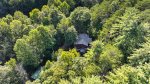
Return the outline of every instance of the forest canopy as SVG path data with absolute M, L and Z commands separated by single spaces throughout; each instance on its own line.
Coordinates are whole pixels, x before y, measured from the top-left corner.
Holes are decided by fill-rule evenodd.
M 0 84 L 150 84 L 150 0 L 0 0 Z M 36 77 L 32 78 L 34 73 Z

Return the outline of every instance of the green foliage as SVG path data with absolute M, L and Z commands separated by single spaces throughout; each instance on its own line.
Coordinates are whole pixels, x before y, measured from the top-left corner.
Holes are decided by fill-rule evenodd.
M 94 5 L 91 9 L 91 14 L 92 18 L 91 16 L 92 27 L 96 29 L 96 31 L 102 29 L 103 25 L 104 24 L 108 24 L 108 22 L 104 22 L 115 13 L 118 13 L 117 10 L 121 10 L 122 12 L 119 12 L 120 14 L 123 13 L 124 8 L 125 9 L 128 7 L 132 7 L 136 4 L 137 0 L 112 0 L 114 1 L 110 0 L 104 0 L 102 3 Z M 117 18 L 117 15 L 116 16 Z
M 103 51 L 104 45 L 101 41 L 98 40 L 91 43 L 91 49 L 89 49 L 89 50 L 85 55 L 86 58 L 87 56 L 87 59 L 91 61 L 96 62 L 98 63 L 99 59 L 99 57 L 102 51 Z
M 24 67 L 33 66 L 33 67 L 37 67 L 39 63 L 39 55 L 35 53 L 33 53 L 33 49 L 31 47 L 26 41 L 25 39 L 18 39 L 16 42 L 15 47 L 14 45 L 14 50 L 16 54 L 18 60 L 19 60 L 23 63 Z
M 132 53 L 135 48 L 139 48 L 140 47 L 140 43 L 142 43 L 146 41 L 145 37 L 146 39 L 149 35 L 149 32 L 146 30 L 150 28 L 149 27 L 145 25 L 145 27 L 143 23 L 141 25 L 137 26 L 136 25 L 138 24 L 134 23 L 136 24 L 133 24 L 133 28 L 129 31 L 128 35 L 125 36 L 125 40 L 122 41 L 120 46 L 122 51 L 123 48 L 123 50 L 125 55 L 128 55 Z
M 53 7 L 50 8 L 52 8 L 50 13 L 51 15 L 50 16 L 51 24 L 55 25 L 53 26 L 56 27 L 57 25 L 64 16 L 57 8 Z
M 120 50 L 114 46 L 113 46 L 109 44 L 107 44 L 104 48 L 101 54 L 100 53 L 99 62 L 99 67 L 101 68 L 101 72 L 104 73 L 105 73 L 110 70 L 116 68 L 120 65 L 121 65 L 122 58 L 122 54 Z
M 70 27 L 67 29 L 65 34 L 64 35 L 65 41 L 65 45 L 71 45 L 76 41 L 77 37 L 77 33 L 76 29 L 72 26 L 73 27 Z
M 38 23 L 39 22 L 38 17 L 40 10 L 38 9 L 34 9 L 28 14 L 30 14 L 30 18 L 35 22 Z
M 80 33 L 88 33 L 88 31 L 90 27 L 90 24 L 91 20 L 90 22 L 91 17 L 89 9 L 84 7 L 79 7 L 77 8 L 72 12 L 70 16 L 71 20 L 71 21 L 75 27 L 79 34 Z
M 142 45 L 142 48 L 138 49 L 137 48 L 129 58 L 128 56 L 129 61 L 131 65 L 136 66 L 142 64 L 149 63 L 150 61 L 150 52 L 149 54 L 150 48 L 150 42 L 147 42 Z
M 109 33 L 111 29 L 113 24 L 116 23 L 117 23 L 117 19 L 122 16 L 125 11 L 124 9 L 119 9 L 121 10 L 118 10 L 114 13 L 113 14 L 110 18 L 106 19 L 106 20 L 102 27 L 102 31 L 101 29 L 99 33 L 101 34 L 97 37 L 100 39 L 105 42 L 109 42 L 111 40 L 110 35 L 110 33 Z
M 120 68 L 116 70 L 113 71 L 115 72 L 112 72 L 107 76 L 108 84 L 118 84 L 122 83 L 125 84 L 127 83 L 132 84 L 136 84 L 134 83 L 139 84 L 143 83 L 141 84 L 145 84 L 149 83 L 149 78 L 148 76 L 150 75 L 149 71 L 150 72 L 149 64 L 145 64 L 143 65 L 142 65 L 136 68 L 129 66 L 125 65 Z
M 137 8 L 141 10 L 142 11 L 144 11 L 146 9 L 150 9 L 150 5 L 149 7 L 150 1 L 148 0 L 140 0 L 142 1 L 138 1 L 138 3 L 134 6 Z
M 146 10 L 141 12 L 140 16 L 139 14 L 140 18 L 140 22 L 141 20 L 144 24 L 145 21 L 145 23 L 149 23 L 150 21 L 150 14 L 149 16 L 150 10 L 148 9 Z
M 94 41 L 92 44 L 91 49 L 89 49 L 89 50 L 85 55 L 86 58 L 91 62 L 95 63 L 100 69 L 100 70 L 99 72 L 104 74 L 106 73 L 110 70 L 114 68 L 117 68 L 121 63 L 123 55 L 122 54 L 120 50 L 116 47 L 112 45 L 108 44 L 104 45 L 101 41 Z
M 120 50 L 122 50 L 122 51 L 124 55 L 124 59 L 125 63 L 127 61 L 127 57 L 132 53 L 135 48 L 139 48 L 140 43 L 141 43 L 145 42 L 146 32 L 145 30 L 148 29 L 144 27 L 142 23 L 141 22 L 141 26 L 139 21 L 140 16 L 139 15 L 138 16 L 139 12 L 137 9 L 131 8 L 127 8 L 123 16 L 118 18 L 116 21 L 116 23 L 112 25 L 111 29 L 109 30 L 107 39 L 111 40 L 108 42 L 111 42 L 118 46 L 119 46 Z
M 12 50 L 12 43 L 13 45 L 12 40 L 12 36 L 11 31 L 8 24 L 6 22 L 2 21 L 0 23 L 0 44 L 1 50 L 0 48 L 1 53 L 0 58 L 1 56 L 1 59 L 5 60 L 6 58 L 7 57 L 11 54 Z
M 43 55 L 42 55 L 45 50 L 48 49 L 52 50 L 55 43 L 54 44 L 55 40 L 54 38 L 55 30 L 51 31 L 53 29 L 51 25 L 49 29 L 49 27 L 40 26 L 36 29 L 34 29 L 29 32 L 29 36 L 25 36 L 21 39 L 18 39 L 14 47 L 14 50 L 18 59 L 22 62 L 23 62 L 23 65 L 27 68 L 29 65 L 31 69 L 32 65 L 33 67 L 33 68 L 38 66 L 38 65 L 40 62 L 40 58 L 43 58 Z
M 93 77 L 89 77 L 82 79 L 84 80 L 83 84 L 102 84 L 102 80 L 100 80 L 100 77 L 96 76 L 91 76 Z
M 75 50 L 77 49 L 73 49 L 69 51 L 63 51 L 61 52 L 59 58 L 58 56 L 58 60 L 63 61 L 70 65 L 72 64 L 72 60 L 76 57 L 79 57 L 79 53 Z
M 61 10 L 64 14 L 69 15 L 66 13 L 70 13 L 70 10 L 73 10 L 75 6 L 75 1 L 73 0 L 48 0 L 48 6 L 52 6 L 53 5 L 59 8 L 59 10 Z M 65 8 L 66 8 L 66 9 L 65 10 Z
M 104 1 L 100 4 L 97 4 L 92 7 L 91 10 L 91 15 L 92 27 L 97 29 L 97 30 L 101 28 L 104 22 L 105 18 L 108 18 L 110 15 L 111 10 L 108 9 L 112 7 L 110 7 L 111 5 L 110 6 L 111 2 L 109 1 Z
M 2 18 L 0 22 L 0 45 L 2 48 L 1 50 L 0 48 L 2 55 L 0 57 L 4 60 L 8 60 L 10 58 L 15 56 L 13 49 L 14 43 L 15 43 L 17 39 L 22 38 L 23 35 L 27 35 L 28 33 L 32 28 L 30 19 L 25 15 L 22 13 L 18 11 L 14 13 L 14 16 L 8 15 L 7 16 Z
M 89 8 L 95 5 L 96 4 L 97 4 L 103 1 L 104 0 L 73 0 L 75 1 L 77 6 L 80 6 L 89 7 Z
M 7 62 L 6 61 L 5 65 L 11 67 L 9 68 L 14 68 L 16 65 L 16 60 L 12 58 Z
M 17 80 L 14 75 L 15 75 L 11 68 L 4 66 L 0 66 L 0 83 L 4 84 L 13 83 L 13 84 L 17 83 L 18 78 Z
M 99 80 L 101 79 L 97 76 L 93 76 L 89 77 L 79 77 L 73 78 L 72 77 L 71 82 L 66 80 L 59 80 L 61 81 L 57 84 L 63 84 L 61 83 L 68 84 L 72 83 L 75 84 L 103 84 L 102 81 L 103 80 Z
M 27 15 L 32 9 L 37 8 L 41 8 L 41 6 L 47 3 L 47 0 L 42 1 L 44 0 L 37 0 L 39 1 L 35 0 L 1 0 L 0 2 L 0 6 L 1 10 L 0 8 L 1 13 L 0 11 L 0 17 L 5 16 L 7 14 L 12 14 L 16 11 L 20 10 L 21 11 L 25 14 Z
M 31 23 L 30 18 L 29 18 L 21 12 L 20 11 L 16 11 L 14 14 L 14 16 L 13 16 L 15 20 L 21 21 L 23 25 L 24 24 L 31 25 Z
M 19 67 L 21 66 L 16 64 L 16 60 L 14 59 L 10 59 L 7 63 L 6 61 L 6 65 L 2 66 L 0 64 L 0 83 L 3 84 L 15 84 L 24 83 L 25 80 L 26 82 L 26 76 L 27 78 L 25 71 L 24 73 L 23 68 Z
M 56 42 L 57 46 L 62 46 L 63 44 L 66 48 L 67 47 L 71 45 L 76 41 L 77 37 L 77 32 L 75 28 L 74 29 L 74 25 L 73 27 L 72 25 L 69 18 L 63 18 L 58 25 L 56 29 L 57 31 L 56 40 L 58 41 Z
M 64 36 L 65 38 L 64 34 L 65 35 L 68 28 L 72 26 L 71 25 L 70 19 L 66 18 L 63 18 L 58 25 L 56 29 L 57 31 L 56 40 L 57 40 L 56 44 L 59 46 L 61 46 L 65 43 L 65 39 Z M 67 40 L 68 40 L 68 39 L 67 38 Z
M 119 46 L 122 51 L 123 51 L 124 55 L 127 55 L 125 56 L 130 55 L 132 53 L 135 48 L 139 48 L 139 44 L 145 41 L 145 36 L 144 38 L 145 31 L 142 30 L 144 29 L 140 26 L 137 26 L 137 23 L 134 23 L 132 29 L 129 30 L 127 34 L 123 37 L 122 41 Z M 125 58 L 126 61 L 126 56 Z
M 61 0 L 48 0 L 48 5 L 50 6 L 54 5 L 57 6 L 61 4 Z
M 24 32 L 23 26 L 21 21 L 15 20 L 13 20 L 10 24 L 10 28 L 14 39 L 18 39 L 22 37 L 24 35 L 23 31 Z
M 45 66 L 45 67 L 41 73 L 40 77 L 40 81 L 44 83 L 55 83 L 59 82 L 61 78 L 67 78 L 69 74 L 68 73 L 70 72 L 68 72 L 73 64 L 73 60 L 77 57 L 79 57 L 79 53 L 74 49 L 73 49 L 69 51 L 62 51 L 62 50 L 58 52 L 57 62 L 52 62 L 48 61 Z
M 45 5 L 43 6 L 41 11 L 38 9 L 33 9 L 30 13 L 30 17 L 33 21 L 35 23 L 40 24 L 47 25 L 51 24 L 54 25 L 55 28 L 57 25 L 64 16 L 58 9 L 57 7 L 53 6 L 50 7 Z
M 69 14 L 70 7 L 65 0 L 64 2 L 59 5 L 61 6 L 58 6 L 59 10 L 64 13 L 64 14 L 68 16 Z
M 45 66 L 42 72 L 41 73 L 40 78 L 40 82 L 47 83 L 57 83 L 66 82 L 70 83 L 69 82 L 77 84 L 75 83 L 77 83 L 76 79 L 73 78 L 79 77 L 82 76 L 85 83 L 86 84 L 88 83 L 88 80 L 94 80 L 90 82 L 92 83 L 99 82 L 101 82 L 101 80 L 99 80 L 99 77 L 92 76 L 91 78 L 91 75 L 95 75 L 98 74 L 99 69 L 98 65 L 97 67 L 94 63 L 87 62 L 89 61 L 85 59 L 87 58 L 82 57 L 78 57 L 80 56 L 78 52 L 74 49 L 67 51 L 59 50 L 57 53 L 57 60 L 56 62 L 52 62 L 48 61 Z M 78 80 L 78 83 L 81 83 L 81 80 Z M 70 81 L 66 81 L 68 80 L 72 80 Z M 64 80 L 65 78 L 66 80 Z M 88 78 L 90 79 L 87 79 Z
M 0 61 L 2 65 L 0 67 L 0 84 L 26 84 L 45 84 L 106 84 L 146 84 L 150 83 L 150 63 L 149 65 L 150 59 L 149 53 L 150 49 L 150 11 L 149 0 L 0 0 L 0 16 L 6 16 L 1 18 L 0 19 Z M 83 33 L 87 34 L 92 38 L 93 42 L 89 46 L 86 53 L 82 54 L 79 53 L 78 50 L 74 49 L 74 44 L 77 39 L 77 35 Z M 29 76 L 33 73 L 36 68 L 41 67 L 39 66 L 43 66 L 42 70 L 38 78 L 32 82 L 30 80 L 26 81 Z

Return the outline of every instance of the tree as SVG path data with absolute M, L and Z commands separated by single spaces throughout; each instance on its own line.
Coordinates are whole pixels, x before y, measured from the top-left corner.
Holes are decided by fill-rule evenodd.
M 54 25 L 55 29 L 56 28 L 58 23 L 59 23 L 61 19 L 65 17 L 63 13 L 59 10 L 58 9 L 57 7 L 53 6 L 53 5 L 49 7 L 49 6 L 44 5 L 42 8 L 41 12 L 40 10 L 39 13 L 37 15 L 37 19 L 39 20 L 38 24 L 49 25 L 51 24 Z
M 90 77 L 86 77 L 82 79 L 84 80 L 83 84 L 102 84 L 102 81 L 99 76 L 92 76 Z
M 22 38 L 23 35 L 27 35 L 31 28 L 29 25 L 30 25 L 30 19 L 29 21 L 29 23 L 27 19 L 28 19 L 30 18 L 26 18 L 28 17 L 24 15 L 20 12 L 15 12 L 14 17 L 13 17 L 9 15 L 5 18 L 3 19 L 1 23 L 0 23 L 2 28 L 1 29 L 1 37 L 2 35 L 0 45 L 3 47 L 2 52 L 3 50 L 2 54 L 4 57 L 4 59 L 2 60 L 7 61 L 9 58 L 14 57 L 15 57 L 14 50 L 13 52 L 13 47 L 17 39 Z
M 94 5 L 99 3 L 103 1 L 101 0 L 78 0 L 81 1 L 82 5 L 88 7 L 90 7 L 94 6 Z
M 10 28 L 15 42 L 16 38 L 17 39 L 21 38 L 24 34 L 23 31 L 24 29 L 21 21 L 17 20 L 13 20 L 10 24 Z
M 149 16 L 150 10 L 147 9 L 147 10 L 141 12 L 140 16 L 139 14 L 140 18 L 140 21 L 144 23 L 148 23 L 150 20 L 150 14 Z
M 136 3 L 137 0 L 124 0 L 126 1 L 120 0 L 112 0 L 114 1 L 109 0 L 105 0 L 103 1 L 99 4 L 97 4 L 92 7 L 91 7 L 90 11 L 91 9 L 91 19 L 92 27 L 96 29 L 97 30 L 101 30 L 103 26 L 103 24 L 106 24 L 104 23 L 108 24 L 104 21 L 108 21 L 106 20 L 113 15 L 117 10 L 124 10 L 128 7 L 133 7 Z M 123 13 L 122 11 L 121 13 Z
M 85 55 L 86 58 L 92 62 L 98 63 L 100 54 L 102 53 L 104 46 L 104 45 L 101 41 L 97 40 L 91 43 L 91 47 Z
M 11 57 L 13 52 L 12 51 L 13 47 L 12 49 L 13 45 L 13 40 L 11 30 L 9 26 L 6 22 L 2 21 L 0 21 L 0 48 L 1 46 L 0 53 L 0 57 L 3 61 L 4 60 L 9 57 Z
M 57 60 L 65 62 L 69 65 L 72 65 L 73 63 L 73 59 L 80 56 L 78 52 L 77 53 L 76 49 L 71 49 L 73 50 L 66 51 L 62 51 L 59 57 L 58 56 L 59 59 Z
M 132 54 L 133 53 L 133 49 L 136 48 L 136 49 L 140 48 L 140 45 L 145 42 L 146 42 L 147 38 L 149 38 L 150 32 L 147 30 L 149 30 L 149 26 L 148 25 L 150 24 L 146 23 L 142 23 L 136 27 L 135 27 L 130 30 L 130 34 L 129 32 L 126 38 L 125 36 L 126 39 L 122 42 L 124 43 L 124 42 L 126 43 L 121 46 L 124 46 L 124 50 L 125 48 L 128 52 L 125 53 L 131 53 Z M 128 40 L 128 42 L 125 42 L 125 40 Z
M 53 6 L 51 5 L 58 6 L 61 4 L 61 0 L 48 0 L 48 6 Z
M 149 55 L 150 47 L 150 42 L 147 42 L 143 44 L 142 47 L 143 48 L 138 49 L 137 48 L 129 58 L 128 56 L 129 62 L 130 64 L 134 66 L 136 66 L 142 64 L 149 63 L 150 61 L 150 53 Z
M 149 64 L 146 64 L 142 65 L 138 67 L 137 68 L 126 65 L 122 66 L 122 67 L 115 70 L 113 71 L 115 72 L 110 72 L 108 76 L 106 77 L 108 81 L 106 82 L 109 84 L 118 84 L 122 83 L 124 84 L 126 83 L 133 84 L 137 83 L 135 84 L 142 84 L 140 83 L 145 84 L 147 84 L 149 82 L 149 78 L 148 75 L 150 75 L 149 73 L 150 71 Z
M 67 29 L 65 34 L 64 35 L 65 41 L 65 45 L 71 45 L 76 41 L 77 37 L 77 33 L 76 29 L 72 26 L 73 27 L 70 27 Z
M 90 29 L 90 25 L 91 19 L 90 21 L 91 17 L 90 12 L 88 8 L 84 7 L 79 7 L 77 8 L 72 12 L 70 16 L 71 20 L 71 21 L 75 27 L 79 34 L 80 33 L 88 33 L 89 27 Z
M 66 70 L 66 64 L 63 62 L 48 62 L 45 64 L 51 67 L 47 67 L 44 69 L 43 70 L 40 75 L 39 80 L 40 82 L 45 83 L 54 83 L 52 84 L 57 83 L 59 82 L 61 78 L 66 78 L 67 73 L 66 75 L 67 71 Z
M 32 46 L 34 46 L 36 53 L 42 54 L 46 49 L 53 50 L 53 46 L 55 45 L 55 40 L 54 36 L 56 31 L 55 30 L 53 26 L 52 25 L 48 26 L 41 26 L 43 25 L 39 26 L 38 25 L 37 29 L 34 29 L 29 32 L 29 38 L 28 36 L 29 42 L 29 44 Z
M 59 10 L 65 14 L 67 17 L 69 15 L 69 11 L 71 7 L 68 5 L 66 1 L 64 1 L 64 2 L 59 5 L 61 6 L 58 6 Z
M 50 10 L 51 10 L 49 6 L 45 5 L 44 5 L 41 10 L 38 17 L 39 17 L 40 23 L 43 23 L 43 25 L 49 25 L 50 23 L 50 16 L 49 18 L 50 14 Z
M 75 8 L 76 2 L 75 4 L 75 0 L 63 0 L 61 1 L 66 1 L 67 3 L 70 7 L 70 11 L 71 11 Z
M 120 65 L 121 65 L 122 58 L 123 56 L 120 50 L 116 47 L 109 44 L 105 45 L 105 46 L 101 54 L 100 53 L 99 62 L 99 66 L 101 69 L 101 73 L 105 74 L 106 73 L 110 70 L 111 70 L 118 67 Z
M 6 61 L 5 65 L 11 68 L 15 68 L 16 66 L 16 60 L 12 58 L 7 62 Z
M 7 17 L 3 17 L 2 20 L 3 21 L 7 23 L 7 24 L 11 24 L 9 23 L 12 22 L 13 18 L 13 16 L 9 14 L 7 15 L 5 16 Z
M 56 29 L 57 31 L 56 40 L 57 38 L 57 45 L 58 47 L 64 45 L 66 47 L 70 46 L 71 45 L 76 41 L 77 37 L 77 32 L 75 28 L 74 29 L 74 25 L 73 27 L 72 25 L 69 18 L 63 18 L 58 25 Z
M 97 66 L 99 67 L 99 71 L 98 69 L 96 70 L 100 72 L 99 73 L 103 74 L 107 74 L 106 73 L 114 68 L 116 68 L 120 65 L 121 65 L 122 58 L 123 56 L 121 51 L 116 47 L 110 44 L 105 44 L 105 45 L 100 41 L 96 40 L 98 41 L 95 41 L 93 42 L 91 47 L 85 55 L 84 55 L 89 62 L 89 63 L 93 64 L 91 63 L 95 64 L 92 66 Z
M 22 83 L 20 84 L 24 83 L 26 83 L 24 82 L 28 79 L 26 79 L 27 75 L 26 74 L 22 74 L 19 72 L 23 72 L 23 68 L 22 71 L 16 70 L 18 69 L 18 65 L 16 64 L 16 60 L 15 59 L 11 59 L 7 62 L 6 63 L 4 66 L 0 66 L 0 83 L 5 84 L 15 84 Z
M 32 47 L 32 46 L 29 45 L 26 40 L 28 39 L 18 39 L 16 42 L 15 47 L 14 45 L 14 50 L 16 54 L 17 58 L 23 65 L 26 69 L 30 68 L 28 69 L 32 69 L 36 67 L 37 67 L 40 61 L 39 58 L 39 54 L 35 53 Z
M 33 9 L 29 14 L 32 21 L 36 23 L 39 23 L 39 14 L 40 10 L 38 9 Z
M 59 80 L 61 81 L 57 84 L 63 84 L 61 83 L 68 84 L 72 83 L 75 84 L 82 84 L 80 83 L 85 84 L 102 84 L 102 81 L 99 76 L 92 76 L 88 77 L 80 77 L 72 78 L 71 81 L 62 79 L 63 80 Z
M 137 8 L 141 10 L 142 11 L 144 11 L 146 9 L 150 9 L 150 5 L 149 7 L 150 1 L 148 0 L 141 0 L 143 1 L 138 1 L 138 3 L 134 6 Z
M 14 20 L 17 20 L 22 22 L 22 24 L 31 25 L 31 19 L 29 18 L 21 12 L 19 11 L 17 11 L 15 12 L 13 18 L 14 16 Z
M 75 5 L 75 1 L 73 0 L 48 0 L 48 6 L 52 6 L 53 5 L 59 8 L 62 8 L 64 9 L 62 10 L 66 10 L 69 12 L 69 11 L 74 9 Z M 67 9 L 65 9 L 63 8 L 66 8 L 67 6 Z M 69 10 L 67 10 L 68 9 L 69 6 Z M 66 13 L 63 11 L 62 11 L 62 12 Z M 62 9 L 60 9 L 60 10 L 61 10 Z
M 126 34 L 119 45 L 120 49 L 122 50 L 124 55 L 125 55 L 124 60 L 125 62 L 127 60 L 127 56 L 131 54 L 132 52 L 133 54 L 133 50 L 140 47 L 139 43 L 140 44 L 144 42 L 145 42 L 145 36 L 144 38 L 145 35 L 144 34 L 145 32 L 141 26 L 137 26 L 137 23 L 133 23 L 133 26 L 131 30 L 130 29 L 128 34 L 127 32 Z
M 67 51 L 59 50 L 57 53 L 57 61 L 53 62 L 47 61 L 47 62 L 43 70 L 40 75 L 39 80 L 40 82 L 45 83 L 57 83 L 63 78 L 68 78 L 69 76 L 70 71 L 74 61 L 73 60 L 79 57 L 79 53 L 74 49 Z
M 92 27 L 97 29 L 97 30 L 101 29 L 102 26 L 104 22 L 104 20 L 110 16 L 110 13 L 108 12 L 111 12 L 109 9 L 111 5 L 110 6 L 111 2 L 109 1 L 104 1 L 100 4 L 97 4 L 95 5 L 90 9 L 91 13 L 91 21 Z
M 39 8 L 41 5 L 36 6 L 36 4 L 40 1 L 35 2 L 35 0 L 6 0 L 8 1 L 4 0 L 2 0 L 0 1 L 1 5 L 0 3 L 2 13 L 1 11 L 0 15 L 1 17 L 6 15 L 7 14 L 12 14 L 17 10 L 18 11 L 19 10 L 26 14 L 28 14 L 28 12 L 29 12 L 34 8 Z M 43 5 L 43 2 L 42 3 Z
M 40 62 L 41 62 L 40 59 L 43 59 L 44 55 L 44 51 L 48 50 L 46 49 L 51 50 L 53 50 L 53 46 L 55 45 L 55 41 L 54 34 L 55 36 L 55 31 L 52 26 L 47 27 L 43 26 L 41 26 L 37 27 L 37 28 L 30 31 L 28 36 L 24 36 L 22 39 L 18 39 L 16 42 L 15 47 L 14 45 L 14 50 L 18 59 L 21 61 L 19 62 L 22 62 L 25 68 L 26 67 L 28 69 L 37 67 Z
M 129 8 L 125 10 L 125 14 L 123 16 L 118 18 L 117 23 L 113 24 L 109 32 L 109 37 L 111 40 L 111 42 L 118 46 L 121 51 L 122 49 L 122 51 L 124 55 L 124 62 L 127 62 L 127 57 L 132 53 L 134 49 L 139 48 L 140 43 L 146 42 L 145 41 L 145 30 L 142 29 L 145 28 L 141 25 L 140 24 L 139 20 L 140 16 L 139 15 L 138 16 L 139 12 L 137 9 L 133 8 Z
M 0 66 L 0 83 L 3 83 L 3 84 L 14 83 L 14 84 L 17 83 L 18 78 L 17 80 L 14 78 L 15 76 L 12 76 L 16 74 L 13 74 L 12 69 L 8 67 L 5 66 Z M 14 80 L 13 79 L 14 79 Z M 14 82 L 13 82 L 14 81 Z M 16 82 L 15 82 L 16 81 Z
M 58 23 L 59 23 L 62 18 L 64 18 L 64 15 L 58 10 L 59 9 L 53 6 L 51 6 L 50 17 L 50 23 L 54 25 L 55 29 L 56 28 Z
M 123 9 L 119 9 L 121 10 L 118 10 L 114 13 L 113 13 L 111 17 L 107 19 L 106 20 L 102 27 L 102 30 L 99 30 L 98 34 L 99 32 L 99 34 L 98 38 L 107 43 L 109 43 L 109 41 L 111 41 L 110 35 L 110 31 L 112 27 L 113 24 L 117 23 L 118 18 L 122 16 L 124 14 L 125 10 Z
M 56 39 L 57 41 L 56 42 L 58 47 L 63 45 L 65 43 L 65 39 L 64 36 L 68 28 L 72 26 L 72 25 L 69 18 L 63 18 L 60 22 L 60 24 L 59 22 L 56 29 L 57 31 Z

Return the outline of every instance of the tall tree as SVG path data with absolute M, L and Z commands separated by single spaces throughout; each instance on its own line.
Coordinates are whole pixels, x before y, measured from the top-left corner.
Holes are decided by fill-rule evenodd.
M 143 64 L 145 65 L 141 65 L 138 67 L 137 68 L 126 65 L 122 66 L 122 67 L 115 70 L 113 71 L 115 72 L 112 72 L 106 77 L 108 81 L 106 82 L 109 84 L 118 84 L 122 83 L 125 84 L 123 83 L 136 84 L 134 83 L 141 84 L 139 83 L 145 84 L 149 83 L 149 79 L 148 75 L 150 75 L 149 71 L 150 72 L 149 64 Z
M 37 67 L 40 62 L 41 62 L 40 59 L 41 59 L 45 56 L 43 54 L 47 49 L 52 50 L 53 50 L 53 47 L 55 43 L 55 39 L 54 37 L 55 33 L 55 29 L 51 26 L 48 27 L 40 26 L 36 29 L 34 29 L 29 32 L 29 36 L 25 36 L 21 39 L 18 39 L 14 47 L 14 50 L 16 53 L 17 58 L 21 61 L 19 62 L 22 62 L 25 67 L 28 68 L 28 69 Z
M 142 45 L 142 48 L 138 49 L 137 48 L 129 58 L 128 56 L 129 62 L 130 64 L 134 66 L 136 66 L 142 64 L 149 63 L 150 61 L 150 52 L 149 54 L 150 48 L 150 42 L 147 42 Z
M 75 27 L 79 34 L 80 33 L 88 33 L 89 27 L 90 29 L 90 24 L 91 20 L 89 19 L 91 19 L 91 15 L 89 9 L 85 7 L 79 7 L 77 8 L 72 12 L 70 16 L 71 20 L 71 21 Z
M 67 29 L 65 34 L 64 35 L 65 41 L 65 45 L 71 45 L 76 41 L 77 37 L 77 33 L 76 29 L 72 26 L 73 27 L 70 27 Z

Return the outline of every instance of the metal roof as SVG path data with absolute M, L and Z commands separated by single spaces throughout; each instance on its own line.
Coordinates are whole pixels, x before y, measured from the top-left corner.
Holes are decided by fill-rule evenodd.
M 86 34 L 79 34 L 78 37 L 77 42 L 76 40 L 75 45 L 79 45 L 80 44 L 88 46 L 88 44 L 93 40 Z
M 31 78 L 35 79 L 39 78 L 39 75 L 42 69 L 42 67 L 39 68 L 32 74 Z

